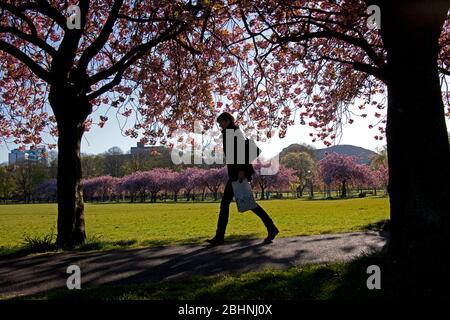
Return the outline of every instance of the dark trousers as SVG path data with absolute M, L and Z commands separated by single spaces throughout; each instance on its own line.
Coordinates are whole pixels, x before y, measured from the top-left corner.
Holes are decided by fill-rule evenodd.
M 234 195 L 232 184 L 232 180 L 228 180 L 226 184 L 223 196 L 221 202 L 217 228 L 216 233 L 216 238 L 223 239 L 224 237 L 229 217 L 229 207 Z M 268 231 L 274 230 L 275 226 L 272 220 L 264 209 L 258 205 L 252 210 L 262 221 L 266 227 Z

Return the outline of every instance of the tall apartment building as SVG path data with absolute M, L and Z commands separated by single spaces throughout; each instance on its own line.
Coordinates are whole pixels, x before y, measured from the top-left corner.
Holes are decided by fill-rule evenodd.
M 40 146 L 32 150 L 26 150 L 22 151 L 18 149 L 14 149 L 9 153 L 8 158 L 8 162 L 10 165 L 14 164 L 19 163 L 26 160 L 40 162 L 46 165 L 48 164 L 48 161 L 46 155 L 45 157 L 46 151 L 46 150 L 45 146 Z

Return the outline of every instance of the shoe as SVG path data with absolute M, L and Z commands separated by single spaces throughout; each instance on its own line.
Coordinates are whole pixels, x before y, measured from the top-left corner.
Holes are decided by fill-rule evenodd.
M 271 243 L 274 239 L 279 233 L 279 231 L 275 226 L 274 229 L 270 230 L 268 233 L 268 234 L 267 238 L 264 239 L 264 243 Z
M 224 244 L 224 240 L 222 239 L 217 239 L 215 236 L 214 238 L 206 240 L 206 242 L 207 242 L 212 245 L 216 246 L 217 245 L 222 245 Z

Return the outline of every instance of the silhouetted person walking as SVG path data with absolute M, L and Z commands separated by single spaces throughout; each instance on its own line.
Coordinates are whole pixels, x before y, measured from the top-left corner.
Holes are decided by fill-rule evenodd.
M 239 182 L 246 178 L 249 182 L 252 180 L 252 176 L 255 172 L 251 163 L 247 163 L 247 156 L 244 164 L 238 164 L 236 160 L 238 150 L 236 141 L 236 137 L 233 144 L 234 148 L 234 157 L 235 159 L 233 163 L 227 163 L 228 175 L 228 180 L 226 184 L 220 206 L 220 210 L 215 238 L 206 241 L 214 245 L 219 245 L 224 243 L 224 238 L 229 216 L 229 207 L 234 195 L 232 185 L 232 181 L 240 180 Z M 255 209 L 251 210 L 262 220 L 267 229 L 268 235 L 263 242 L 270 243 L 276 236 L 279 232 L 272 220 L 264 209 L 258 205 Z M 235 124 L 233 116 L 225 111 L 216 119 L 222 129 L 223 147 L 224 154 L 226 155 L 226 130 L 231 129 L 235 131 L 239 129 Z

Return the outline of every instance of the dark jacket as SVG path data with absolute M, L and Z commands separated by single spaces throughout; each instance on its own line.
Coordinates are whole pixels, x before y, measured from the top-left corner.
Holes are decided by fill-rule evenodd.
M 232 165 L 227 163 L 228 175 L 229 179 L 233 181 L 238 180 L 238 171 L 244 171 L 245 176 L 249 182 L 252 180 L 252 176 L 255 172 L 253 167 L 249 158 L 249 141 L 247 138 L 245 141 L 245 149 L 246 153 L 245 158 L 245 164 L 238 164 L 237 159 L 237 137 L 234 137 L 234 161 Z M 230 124 L 227 128 L 221 131 L 222 133 L 224 159 L 226 163 L 226 129 L 234 129 L 235 131 L 239 129 L 237 125 Z M 258 150 L 258 156 L 260 151 Z

